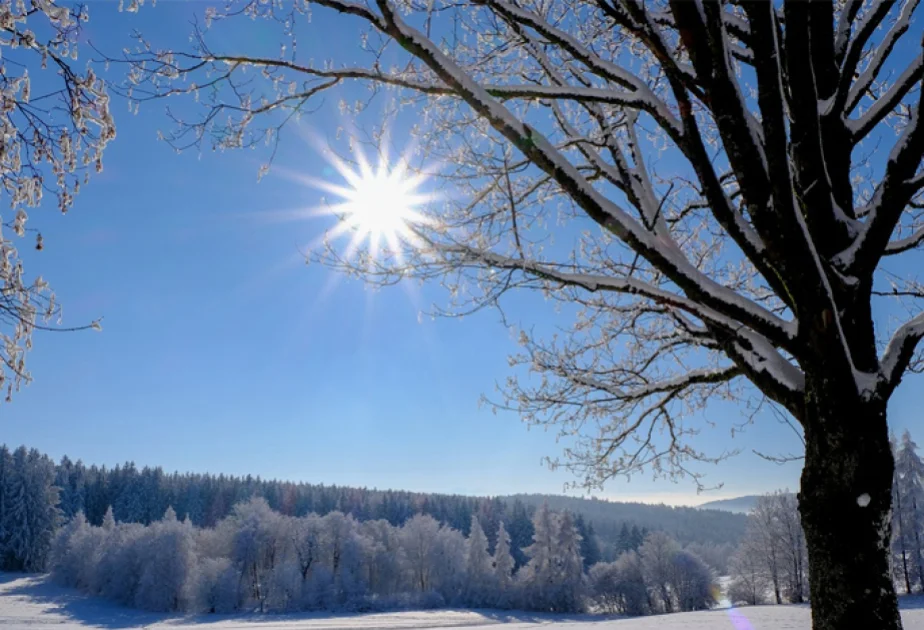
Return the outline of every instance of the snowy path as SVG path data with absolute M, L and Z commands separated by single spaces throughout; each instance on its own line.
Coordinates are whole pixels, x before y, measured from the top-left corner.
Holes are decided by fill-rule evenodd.
M 602 619 L 585 616 L 570 618 L 495 611 L 427 611 L 335 616 L 324 614 L 305 614 L 250 616 L 174 616 L 136 611 L 50 584 L 44 578 L 0 575 L 0 627 L 30 630 L 74 630 L 92 628 L 111 630 L 142 628 L 153 630 L 370 630 L 424 630 L 458 627 L 477 629 L 504 624 L 503 630 L 524 630 L 530 628 L 549 630 L 810 630 L 809 609 L 800 606 L 759 607 L 626 619 Z M 924 597 L 904 602 L 907 609 L 903 611 L 905 630 L 924 630 Z

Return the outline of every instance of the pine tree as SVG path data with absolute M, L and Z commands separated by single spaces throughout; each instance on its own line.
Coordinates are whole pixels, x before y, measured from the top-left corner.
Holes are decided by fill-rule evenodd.
M 584 562 L 581 554 L 582 538 L 578 531 L 573 517 L 570 512 L 564 512 L 558 520 L 558 529 L 555 548 L 556 555 L 555 564 L 557 569 L 553 578 L 557 590 L 554 607 L 557 612 L 575 612 L 580 610 L 583 593 Z
M 488 599 L 493 586 L 492 582 L 493 574 L 492 559 L 488 552 L 488 540 L 476 515 L 472 514 L 471 518 L 470 531 L 466 544 L 466 589 L 465 598 L 468 606 L 481 607 L 487 605 Z
M 556 541 L 558 530 L 558 517 L 549 508 L 548 503 L 544 503 L 533 516 L 533 543 L 523 551 L 530 560 L 521 570 L 524 590 L 529 606 L 538 610 L 549 610 L 555 584 L 555 576 L 557 568 Z
M 524 566 L 528 559 L 524 551 L 524 549 L 530 545 L 534 533 L 532 521 L 526 506 L 520 500 L 516 500 L 513 505 L 510 518 L 507 524 L 507 530 L 511 539 L 511 552 L 515 560 L 517 568 Z
M 924 464 L 917 452 L 917 446 L 909 432 L 905 430 L 896 454 L 896 481 L 894 487 L 896 498 L 895 510 L 897 514 L 898 530 L 897 537 L 902 553 L 903 569 L 906 587 L 909 592 L 915 580 L 924 587 L 924 543 L 921 532 L 924 527 Z
M 498 528 L 493 559 L 495 578 L 497 589 L 497 599 L 495 605 L 501 608 L 509 607 L 513 602 L 513 593 L 514 587 L 513 574 L 515 567 L 515 561 L 510 550 L 510 537 L 505 528 L 503 521 L 501 521 Z
M 575 523 L 577 530 L 581 537 L 581 554 L 584 559 L 584 566 L 585 572 L 591 566 L 601 561 L 601 555 L 600 546 L 592 522 L 587 522 L 582 514 L 578 514 L 575 518 Z
M 7 447 L 4 445 L 0 447 L 0 568 L 6 567 L 10 539 L 14 525 L 11 519 L 12 485 L 13 477 L 13 458 Z
M 102 520 L 102 528 L 107 531 L 112 531 L 116 526 L 116 522 L 114 516 L 114 512 L 111 504 L 106 510 Z
M 54 463 L 34 449 L 28 451 L 24 446 L 18 448 L 5 465 L 3 496 L 4 508 L 0 516 L 0 530 L 3 534 L 3 547 L 0 551 L 1 561 L 0 568 L 16 571 L 40 571 L 44 569 L 54 533 L 58 523 L 58 490 L 54 483 L 55 478 Z
M 623 553 L 633 550 L 633 537 L 627 523 L 623 522 L 617 541 L 617 557 Z

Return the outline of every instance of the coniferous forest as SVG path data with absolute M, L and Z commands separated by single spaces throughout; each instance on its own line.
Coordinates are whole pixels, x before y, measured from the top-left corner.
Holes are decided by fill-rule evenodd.
M 58 464 L 35 449 L 0 447 L 0 570 L 50 573 L 56 582 L 127 605 L 151 610 L 203 612 L 317 610 L 374 610 L 452 606 L 512 608 L 557 612 L 592 610 L 631 614 L 647 614 L 705 609 L 716 603 L 718 575 L 731 577 L 726 597 L 743 604 L 806 602 L 809 595 L 807 549 L 794 495 L 785 491 L 762 496 L 748 516 L 723 512 L 540 495 L 489 498 L 374 490 L 220 475 L 165 473 L 161 468 L 137 468 L 132 462 L 109 469 L 64 459 Z M 892 442 L 897 464 L 891 557 L 894 579 L 908 594 L 924 587 L 924 511 L 924 465 L 908 432 Z

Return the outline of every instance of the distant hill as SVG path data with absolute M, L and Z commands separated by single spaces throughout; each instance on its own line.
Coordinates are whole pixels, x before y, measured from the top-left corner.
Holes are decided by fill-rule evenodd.
M 507 501 L 518 501 L 531 506 L 537 506 L 546 501 L 553 510 L 567 510 L 581 515 L 592 524 L 603 546 L 616 543 L 622 526 L 626 523 L 650 530 L 663 530 L 682 543 L 711 543 L 719 545 L 725 543 L 737 544 L 743 537 L 747 519 L 743 513 L 698 507 L 674 507 L 662 505 L 617 502 L 593 498 L 589 499 L 556 495 L 528 494 L 517 494 L 502 498 Z
M 737 514 L 746 514 L 754 509 L 756 502 L 759 497 L 756 495 L 748 495 L 727 499 L 711 501 L 697 506 L 698 509 L 707 510 L 717 510 L 729 512 Z

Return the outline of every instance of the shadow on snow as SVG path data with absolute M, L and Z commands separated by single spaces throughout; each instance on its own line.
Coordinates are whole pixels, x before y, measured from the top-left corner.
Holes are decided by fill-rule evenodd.
M 513 623 L 542 624 L 552 622 L 604 622 L 625 618 L 606 615 L 541 613 L 487 609 L 444 608 L 429 610 L 414 609 L 355 613 L 327 611 L 215 614 L 186 614 L 149 612 L 124 606 L 106 599 L 85 594 L 77 590 L 56 585 L 46 576 L 38 575 L 24 580 L 22 574 L 0 574 L 0 585 L 16 581 L 21 583 L 5 590 L 4 595 L 26 598 L 30 603 L 42 606 L 47 613 L 62 615 L 75 622 L 111 630 L 134 628 L 165 622 L 175 626 L 212 624 L 232 621 L 258 625 L 265 623 L 336 620 L 339 628 L 349 628 L 348 620 L 364 620 L 360 625 L 365 630 L 404 630 L 421 629 L 432 623 L 433 627 L 445 628 Z M 384 619 L 382 625 L 375 624 L 374 619 L 378 616 L 384 617 L 399 613 L 415 613 L 433 618 L 428 622 L 426 618 Z M 445 615 L 479 615 L 465 619 L 446 619 Z

